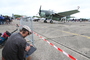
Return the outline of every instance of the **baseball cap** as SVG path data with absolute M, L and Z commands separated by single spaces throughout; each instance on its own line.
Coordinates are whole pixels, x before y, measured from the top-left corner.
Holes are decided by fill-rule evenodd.
M 28 33 L 32 33 L 31 28 L 30 30 L 29 26 L 25 25 L 21 28 L 24 28 L 28 31 L 30 32 Z

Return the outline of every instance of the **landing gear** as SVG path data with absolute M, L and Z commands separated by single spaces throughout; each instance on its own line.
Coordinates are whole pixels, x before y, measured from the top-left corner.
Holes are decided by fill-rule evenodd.
M 47 23 L 47 17 L 44 21 L 44 23 Z M 53 20 L 50 20 L 50 23 L 53 23 Z
M 50 23 L 53 23 L 52 19 L 51 21 L 50 19 Z
M 44 23 L 47 23 L 47 20 L 44 20 Z
M 47 17 L 44 21 L 44 23 L 47 23 Z

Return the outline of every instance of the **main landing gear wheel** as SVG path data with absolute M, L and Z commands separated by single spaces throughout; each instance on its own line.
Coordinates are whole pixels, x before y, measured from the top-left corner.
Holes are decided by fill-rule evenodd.
M 44 20 L 44 23 L 47 23 L 47 20 Z
M 53 23 L 52 19 L 50 22 L 51 23 Z

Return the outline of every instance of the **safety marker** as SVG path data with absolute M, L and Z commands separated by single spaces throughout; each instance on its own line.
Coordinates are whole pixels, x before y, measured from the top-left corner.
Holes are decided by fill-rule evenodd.
M 73 60 L 78 60 L 72 56 L 69 54 L 68 54 L 64 51 L 56 46 L 52 43 L 51 43 L 47 40 L 38 34 L 36 32 L 32 31 L 35 35 L 42 39 L 55 48 L 59 51 L 63 53 L 65 55 Z M 21 26 L 23 25 L 18 25 L 17 23 L 17 26 Z
M 47 40 L 43 38 L 43 37 L 38 34 L 34 32 L 33 32 L 35 35 L 42 39 L 55 48 L 61 52 L 65 55 L 73 60 L 78 60 L 72 56 L 68 54 L 64 51 L 61 49 L 57 47 L 52 43 L 51 43 Z

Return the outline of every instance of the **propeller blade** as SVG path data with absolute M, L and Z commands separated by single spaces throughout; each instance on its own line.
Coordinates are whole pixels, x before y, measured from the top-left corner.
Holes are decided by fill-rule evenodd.
M 39 16 L 41 13 L 41 7 L 40 5 L 39 12 Z

